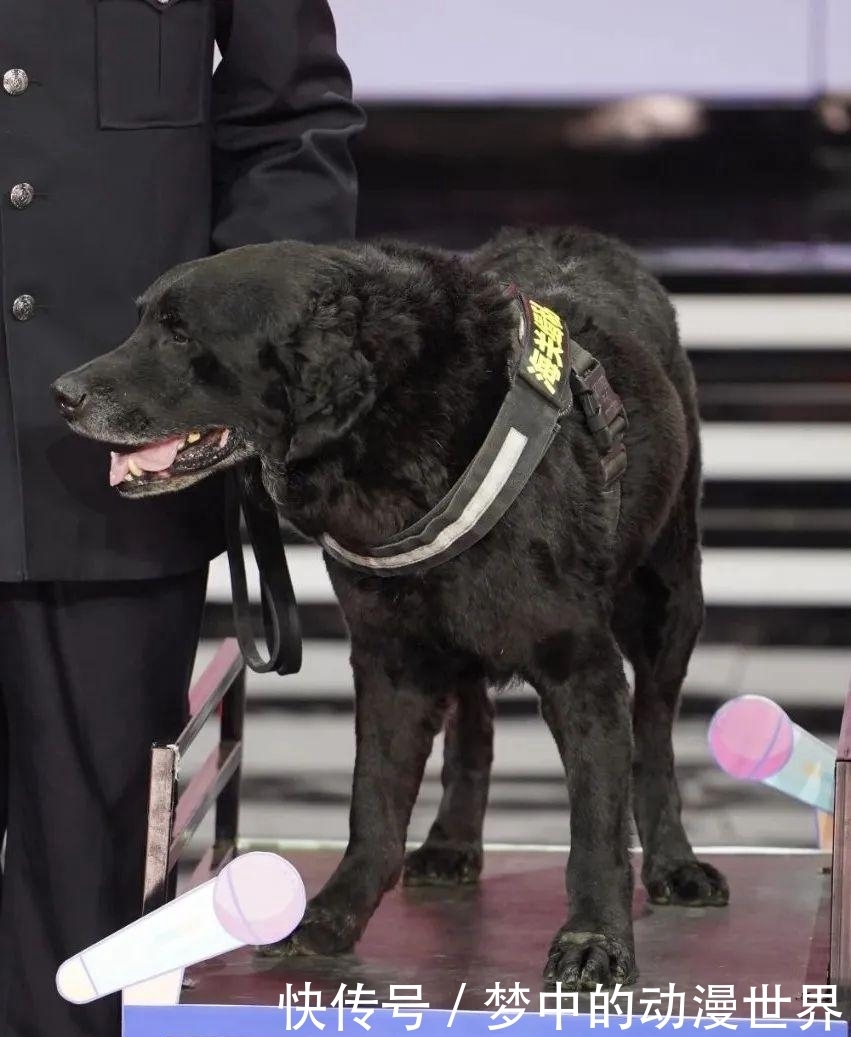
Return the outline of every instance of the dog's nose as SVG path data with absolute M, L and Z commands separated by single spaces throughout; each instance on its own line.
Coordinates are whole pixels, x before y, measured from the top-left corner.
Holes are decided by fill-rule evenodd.
M 72 382 L 61 379 L 53 384 L 52 391 L 57 405 L 64 418 L 70 419 L 79 413 L 87 397 L 87 393 L 79 386 Z

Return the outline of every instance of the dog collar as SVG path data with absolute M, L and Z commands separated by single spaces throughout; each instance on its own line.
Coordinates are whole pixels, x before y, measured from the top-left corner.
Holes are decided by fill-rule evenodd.
M 510 389 L 482 446 L 455 485 L 428 514 L 381 545 L 356 554 L 327 535 L 320 538 L 321 547 L 334 559 L 350 569 L 379 576 L 420 574 L 453 558 L 483 538 L 493 528 L 521 492 L 559 431 L 561 420 L 573 409 L 575 395 L 580 401 L 588 424 L 600 451 L 604 474 L 604 497 L 612 531 L 616 528 L 620 501 L 619 482 L 627 463 L 622 437 L 627 425 L 623 403 L 611 388 L 601 364 L 570 337 L 566 324 L 555 311 L 527 297 L 513 284 L 504 289 L 519 310 L 518 331 L 520 354 Z

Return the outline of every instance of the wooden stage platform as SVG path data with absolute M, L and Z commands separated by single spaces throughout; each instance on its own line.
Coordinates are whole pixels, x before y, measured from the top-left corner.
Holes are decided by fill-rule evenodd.
M 361 982 L 379 1003 L 388 1001 L 391 983 L 422 986 L 422 1000 L 434 1009 L 494 1012 L 487 1003 L 495 983 L 509 990 L 516 984 L 528 991 L 529 1012 L 538 1012 L 540 992 L 547 989 L 540 976 L 550 939 L 565 916 L 564 852 L 536 850 L 488 850 L 480 886 L 454 889 L 396 889 L 385 898 L 355 953 L 336 958 L 299 959 L 279 962 L 255 957 L 248 948 L 199 965 L 189 973 L 193 986 L 183 993 L 182 1004 L 278 1006 L 286 988 L 319 990 L 322 1006 L 330 1005 L 342 983 L 351 990 Z M 751 1017 L 750 990 L 778 992 L 791 1000 L 777 1006 L 780 1016 L 794 1020 L 801 1010 L 802 986 L 827 984 L 829 857 L 824 853 L 792 851 L 785 853 L 709 853 L 706 858 L 729 876 L 732 903 L 726 908 L 657 907 L 648 903 L 641 885 L 636 885 L 634 905 L 636 951 L 642 974 L 633 988 L 634 1014 L 642 1015 L 651 988 L 683 991 L 686 1017 L 699 1014 L 698 985 L 733 984 L 739 1018 Z M 296 850 L 283 853 L 302 873 L 309 895 L 317 890 L 339 860 L 339 850 Z
M 195 985 L 182 996 L 183 1003 L 277 1005 L 289 982 L 296 991 L 309 982 L 328 1004 L 342 985 L 375 990 L 377 1000 L 386 1002 L 390 984 L 420 984 L 424 1001 L 434 1008 L 452 1010 L 462 984 L 466 984 L 458 1008 L 485 1012 L 490 990 L 498 981 L 505 990 L 519 982 L 537 1011 L 539 992 L 546 989 L 540 977 L 550 941 L 565 916 L 564 852 L 489 850 L 480 886 L 453 888 L 397 888 L 387 895 L 353 955 L 279 962 L 255 958 L 248 948 L 203 964 L 190 971 Z M 642 990 L 673 986 L 686 994 L 687 1015 L 696 1013 L 696 985 L 733 984 L 740 999 L 766 984 L 793 999 L 780 1010 L 786 1018 L 798 1015 L 803 984 L 827 984 L 829 855 L 791 851 L 787 854 L 710 854 L 706 858 L 726 873 L 731 887 L 731 904 L 719 910 L 650 906 L 638 882 L 633 910 L 640 977 L 634 989 L 637 1000 Z M 340 859 L 337 851 L 284 853 L 301 872 L 310 895 L 318 889 Z
M 355 953 L 339 957 L 273 961 L 257 958 L 248 947 L 191 968 L 179 1006 L 125 1007 L 124 1037 L 273 1037 L 288 1032 L 286 1011 L 281 1007 L 289 983 L 293 995 L 289 1029 L 351 1033 L 390 1037 L 407 1033 L 408 1020 L 379 1007 L 361 1027 L 352 1011 L 341 1018 L 331 1003 L 343 985 L 349 997 L 362 983 L 362 1006 L 388 1004 L 392 985 L 420 988 L 425 1010 L 416 1028 L 423 1037 L 452 1028 L 461 1037 L 483 1037 L 508 1025 L 518 1037 L 538 1037 L 566 1030 L 574 1037 L 602 1028 L 600 1009 L 582 995 L 559 1021 L 539 1010 L 553 1006 L 539 997 L 548 990 L 540 975 L 551 937 L 565 916 L 564 850 L 487 850 L 485 868 L 479 887 L 394 889 L 384 900 Z M 709 852 L 703 856 L 725 872 L 731 885 L 731 905 L 721 909 L 666 908 L 649 905 L 639 883 L 634 904 L 639 975 L 628 1006 L 624 993 L 610 1006 L 608 1028 L 636 1028 L 651 1034 L 667 1029 L 721 1028 L 715 1020 L 703 1018 L 698 998 L 705 998 L 711 986 L 733 988 L 734 1009 L 727 1018 L 727 1032 L 771 1029 L 824 1034 L 824 1012 L 801 1018 L 803 987 L 828 984 L 830 859 L 828 854 L 792 850 L 776 853 Z M 310 895 L 317 890 L 339 860 L 340 850 L 280 850 L 301 872 Z M 508 1024 L 491 996 L 497 983 L 506 995 L 518 984 L 527 1000 L 518 1021 Z M 299 1010 L 308 984 L 317 1013 L 307 1016 Z M 848 1037 L 844 1015 L 831 1021 L 830 1034 Z M 518 1007 L 501 1009 L 513 1018 Z

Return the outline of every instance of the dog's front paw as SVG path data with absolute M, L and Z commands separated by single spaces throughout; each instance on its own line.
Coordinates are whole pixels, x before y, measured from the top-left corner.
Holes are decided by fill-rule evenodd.
M 630 938 L 602 932 L 585 932 L 572 930 L 566 925 L 555 935 L 544 971 L 544 979 L 551 983 L 561 982 L 563 990 L 574 991 L 595 991 L 598 984 L 607 989 L 617 984 L 628 985 L 634 982 L 637 977 L 634 949 Z
M 277 943 L 257 948 L 256 952 L 260 957 L 275 958 L 286 958 L 300 956 L 322 956 L 346 953 L 352 949 L 360 932 L 353 916 L 332 909 L 309 905 L 302 922 L 290 936 Z
M 645 885 L 651 902 L 659 905 L 708 906 L 720 907 L 729 904 L 729 887 L 723 875 L 713 866 L 701 861 L 692 860 L 675 862 L 663 868 L 653 869 L 645 881 Z
M 473 884 L 477 882 L 482 869 L 483 854 L 481 846 L 470 844 L 429 843 L 427 840 L 421 847 L 406 856 L 403 881 L 406 886 L 440 886 Z

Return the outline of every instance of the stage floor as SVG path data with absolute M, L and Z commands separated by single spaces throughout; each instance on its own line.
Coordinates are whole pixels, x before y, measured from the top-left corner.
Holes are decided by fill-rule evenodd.
M 437 1010 L 455 1008 L 462 984 L 466 984 L 458 1009 L 494 1012 L 486 1003 L 496 982 L 506 991 L 518 984 L 529 991 L 530 1011 L 537 1009 L 539 992 L 546 989 L 540 976 L 552 936 L 565 917 L 564 854 L 537 850 L 488 850 L 480 886 L 454 889 L 408 889 L 400 886 L 387 895 L 353 955 L 279 962 L 255 958 L 247 948 L 191 969 L 192 988 L 183 991 L 182 1004 L 278 1005 L 288 983 L 299 992 L 308 980 L 326 1007 L 343 983 L 350 991 L 360 982 L 380 1003 L 388 998 L 390 984 L 421 985 L 423 1001 Z M 739 1006 L 733 1016 L 750 1016 L 750 1006 L 741 1000 L 766 985 L 792 1000 L 778 1006 L 781 1017 L 795 1017 L 800 1011 L 803 984 L 827 984 L 829 857 L 825 854 L 791 851 L 775 853 L 708 853 L 703 856 L 726 874 L 731 886 L 731 905 L 723 909 L 666 908 L 649 905 L 639 882 L 634 903 L 635 930 L 640 976 L 634 988 L 636 1014 L 640 1013 L 641 991 L 674 989 L 685 994 L 685 1016 L 697 1014 L 696 986 L 733 985 Z M 339 860 L 340 851 L 283 850 L 283 854 L 300 870 L 310 895 L 316 892 Z

